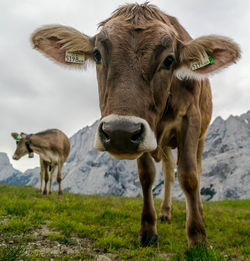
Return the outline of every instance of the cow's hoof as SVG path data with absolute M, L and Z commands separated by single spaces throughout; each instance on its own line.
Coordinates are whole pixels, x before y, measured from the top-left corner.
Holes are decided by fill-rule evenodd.
M 60 196 L 64 194 L 63 193 L 62 191 L 58 191 L 58 195 Z
M 191 223 L 187 229 L 188 247 L 191 248 L 195 246 L 203 245 L 207 245 L 208 242 L 207 241 L 205 229 L 203 224 L 199 224 L 199 226 L 196 225 L 198 224 L 192 223 L 192 225 Z
M 47 191 L 45 189 L 43 192 L 43 195 L 47 195 Z
M 198 236 L 191 239 L 188 239 L 188 248 L 191 249 L 193 247 L 202 246 L 206 247 L 208 246 L 208 242 L 206 237 L 204 236 Z
M 165 215 L 161 215 L 159 218 L 159 222 L 162 223 L 166 223 L 170 224 L 171 222 L 171 218 L 170 217 Z
M 141 235 L 139 235 L 138 239 L 140 244 L 144 247 L 152 245 L 156 243 L 158 238 L 158 235 L 152 234 L 148 232 L 146 232 Z
M 53 193 L 50 191 L 49 194 L 50 195 Z

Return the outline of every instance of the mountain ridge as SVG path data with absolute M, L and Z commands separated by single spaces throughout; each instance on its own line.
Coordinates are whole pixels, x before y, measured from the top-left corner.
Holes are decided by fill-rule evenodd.
M 201 181 L 201 193 L 204 200 L 244 199 L 250 197 L 250 164 L 249 160 L 250 150 L 250 111 L 238 116 L 229 116 L 225 121 L 221 117 L 217 117 L 210 126 L 207 133 L 203 157 L 203 173 Z M 96 151 L 93 147 L 94 135 L 98 122 L 98 120 L 90 126 L 87 126 L 81 129 L 70 138 L 71 150 L 69 157 L 63 168 L 63 189 L 75 193 L 125 196 L 141 196 L 142 194 L 139 179 L 137 173 L 136 161 L 118 160 L 113 159 L 108 153 Z M 39 168 L 29 169 L 23 173 L 13 168 L 8 159 L 2 155 L 3 160 L 0 159 L 0 183 L 20 185 L 30 185 L 38 187 L 40 181 Z M 156 162 L 156 168 L 157 172 L 153 189 L 153 193 L 155 197 L 163 197 L 163 177 L 161 171 L 161 164 Z M 184 197 L 176 178 L 173 187 L 173 199 L 183 200 Z M 57 182 L 53 181 L 53 189 L 57 189 Z M 7 176 L 4 175 L 4 168 L 7 172 Z

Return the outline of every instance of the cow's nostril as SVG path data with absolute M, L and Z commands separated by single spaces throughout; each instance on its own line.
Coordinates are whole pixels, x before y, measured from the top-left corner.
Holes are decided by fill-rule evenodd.
M 100 127 L 100 134 L 102 139 L 105 143 L 109 143 L 110 141 L 110 137 L 107 132 L 104 131 L 104 124 L 102 123 Z
M 136 153 L 140 144 L 143 140 L 145 135 L 145 127 L 143 123 L 134 122 L 131 120 L 121 120 L 117 120 L 109 121 L 102 122 L 98 130 L 100 139 L 105 149 L 110 152 L 121 153 Z
M 140 124 L 139 129 L 138 127 L 138 131 L 137 129 L 130 138 L 130 141 L 133 143 L 140 143 L 142 141 L 143 137 L 144 128 L 143 124 Z

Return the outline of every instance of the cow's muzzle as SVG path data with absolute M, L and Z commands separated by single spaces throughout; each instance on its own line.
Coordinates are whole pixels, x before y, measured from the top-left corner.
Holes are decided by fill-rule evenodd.
M 96 134 L 94 147 L 98 150 L 103 151 L 107 151 L 116 158 L 121 159 L 134 159 L 139 157 L 143 152 L 155 150 L 157 146 L 155 136 L 148 124 L 144 119 L 138 117 L 132 116 L 121 116 L 112 114 L 102 119 L 99 124 Z
M 19 160 L 20 156 L 19 158 L 18 156 L 14 154 L 12 158 L 14 160 Z

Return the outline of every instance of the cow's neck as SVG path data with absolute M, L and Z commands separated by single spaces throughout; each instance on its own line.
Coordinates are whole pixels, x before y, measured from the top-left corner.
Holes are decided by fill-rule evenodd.
M 33 153 L 33 151 L 30 146 L 30 138 L 32 134 L 28 135 L 27 135 L 25 139 L 25 144 L 27 149 L 29 153 L 29 155 L 30 157 Z
M 46 147 L 41 144 L 46 144 L 46 142 L 43 138 L 36 134 L 32 134 L 34 135 L 30 136 L 30 147 L 35 153 L 39 154 L 40 157 L 44 160 L 48 162 L 51 162 L 50 156 L 48 155 L 49 153 L 49 148 Z

